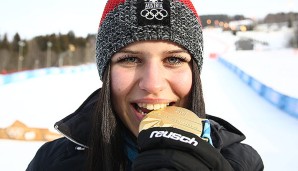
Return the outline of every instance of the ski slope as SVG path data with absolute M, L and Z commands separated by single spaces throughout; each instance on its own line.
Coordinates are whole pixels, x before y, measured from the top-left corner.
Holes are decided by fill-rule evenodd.
M 298 119 L 279 109 L 261 97 L 221 63 L 216 59 L 209 58 L 210 53 L 215 53 L 223 56 L 229 53 L 231 49 L 228 39 L 219 39 L 214 31 L 206 32 L 205 37 L 205 55 L 204 64 L 202 72 L 202 80 L 207 114 L 215 115 L 225 119 L 243 132 L 248 138 L 244 141 L 256 149 L 262 157 L 267 171 L 277 171 L 282 170 L 293 171 L 298 168 L 298 164 L 297 160 L 298 154 L 296 147 L 298 143 Z M 101 86 L 101 84 L 96 69 L 75 73 L 71 73 L 52 75 L 29 79 L 16 83 L 12 83 L 4 85 L 0 85 L 0 128 L 9 126 L 13 121 L 17 119 L 23 122 L 28 126 L 33 127 L 49 128 L 54 132 L 53 124 L 72 112 L 95 90 Z M 24 170 L 33 157 L 37 150 L 44 142 L 31 142 L 7 140 L 0 140 L 1 151 L 0 156 L 1 165 L 0 170 L 8 170 L 15 171 Z M 260 53 L 255 51 L 255 55 Z
M 234 73 L 216 59 L 208 59 L 209 53 L 215 53 L 241 68 L 250 75 L 254 77 L 285 94 L 290 95 L 297 98 L 298 88 L 297 80 L 298 76 L 298 53 L 292 49 L 276 48 L 280 38 L 268 40 L 275 46 L 272 50 L 270 46 L 262 50 L 235 52 L 233 44 L 235 38 L 215 30 L 212 31 L 208 30 L 205 33 L 205 57 L 202 74 L 202 79 L 206 108 L 207 113 L 221 117 L 227 120 L 243 132 L 247 138 L 244 142 L 254 147 L 262 157 L 266 171 L 278 171 L 282 170 L 293 171 L 297 170 L 298 164 L 297 160 L 298 154 L 296 147 L 298 143 L 298 118 L 287 113 L 273 105 L 259 95 L 250 87 L 246 84 Z M 274 70 L 280 71 L 282 75 Z M 268 37 L 277 37 L 270 35 Z
M 0 128 L 9 126 L 17 119 L 25 123 L 28 127 L 43 128 L 47 128 L 54 132 L 54 123 L 76 110 L 87 97 L 95 90 L 101 86 L 101 82 L 95 69 L 92 70 L 74 74 L 52 75 L 27 80 L 17 83 L 13 83 L 6 85 L 0 87 Z M 44 142 L 32 142 L 8 140 L 0 140 L 1 149 L 0 158 L 1 163 L 0 170 L 11 171 L 18 171 L 25 170 L 27 166 L 34 156 L 37 150 Z

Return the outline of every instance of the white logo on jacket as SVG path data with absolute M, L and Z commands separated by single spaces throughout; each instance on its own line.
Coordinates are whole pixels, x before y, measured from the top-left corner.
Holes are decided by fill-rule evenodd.
M 145 2 L 145 9 L 140 12 L 141 16 L 149 20 L 155 19 L 160 20 L 164 20 L 162 19 L 168 16 L 168 12 L 163 8 L 163 0 L 144 0 Z
M 153 131 L 150 136 L 150 138 L 158 138 L 162 137 L 171 139 L 183 142 L 184 143 L 192 144 L 193 146 L 197 146 L 198 144 L 198 143 L 193 136 L 193 138 L 190 138 L 177 133 L 165 131 Z

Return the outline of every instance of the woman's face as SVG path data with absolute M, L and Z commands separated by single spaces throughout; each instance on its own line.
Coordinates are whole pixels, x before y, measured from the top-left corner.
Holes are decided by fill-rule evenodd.
M 138 134 L 138 128 L 141 121 L 146 114 L 153 110 L 155 110 L 169 106 L 176 106 L 185 107 L 189 106 L 189 98 L 191 90 L 192 82 L 191 57 L 189 53 L 178 45 L 174 43 L 166 41 L 141 41 L 128 45 L 112 56 L 111 61 L 111 87 L 113 108 L 123 122 L 132 132 L 136 137 Z

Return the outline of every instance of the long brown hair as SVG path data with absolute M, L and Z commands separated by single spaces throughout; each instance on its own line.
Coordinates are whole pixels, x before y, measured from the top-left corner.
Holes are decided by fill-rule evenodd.
M 87 170 L 92 171 L 96 170 L 101 171 L 124 171 L 127 163 L 127 158 L 124 152 L 124 143 L 122 135 L 123 129 L 127 129 L 123 124 L 115 113 L 112 108 L 111 100 L 110 83 L 110 65 L 108 65 L 105 71 L 103 78 L 103 84 L 100 93 L 96 111 L 94 114 L 92 122 L 93 126 L 92 128 L 89 147 L 88 151 Z M 197 62 L 192 62 L 193 74 L 193 82 L 191 94 L 191 100 L 192 102 L 189 108 L 201 118 L 205 118 L 205 106 L 203 98 L 202 88 L 200 76 L 200 72 L 196 63 Z
M 95 113 L 93 115 L 92 124 L 92 128 L 88 153 L 87 169 L 91 171 L 97 170 L 100 171 L 116 171 L 124 170 L 125 166 L 125 157 L 124 152 L 122 148 L 123 142 L 121 135 L 121 127 L 123 127 L 121 123 L 112 109 L 111 99 L 110 94 L 110 65 L 108 65 L 104 74 L 102 87 L 100 91 Z
M 192 80 L 193 80 L 192 88 L 191 99 L 192 104 L 190 108 L 190 110 L 197 114 L 200 118 L 206 118 L 205 108 L 205 104 L 203 96 L 202 85 L 200 76 L 200 72 L 201 72 L 198 67 L 196 62 L 192 62 L 192 66 L 193 76 Z

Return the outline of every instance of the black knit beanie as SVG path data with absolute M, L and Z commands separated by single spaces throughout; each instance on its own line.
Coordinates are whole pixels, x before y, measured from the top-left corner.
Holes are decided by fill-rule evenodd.
M 202 30 L 200 20 L 194 7 L 190 0 L 108 0 L 102 15 L 97 36 L 96 51 L 96 60 L 99 74 L 101 79 L 102 79 L 104 71 L 111 59 L 112 55 L 128 44 L 138 41 L 147 40 L 168 40 L 176 43 L 187 49 L 197 63 L 199 70 L 201 70 L 203 59 L 203 43 Z

